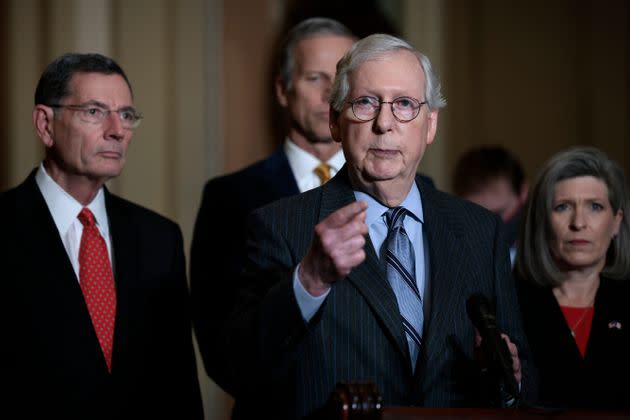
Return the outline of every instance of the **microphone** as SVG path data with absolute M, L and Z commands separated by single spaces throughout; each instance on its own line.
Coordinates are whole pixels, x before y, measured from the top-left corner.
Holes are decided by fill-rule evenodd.
M 499 381 L 501 399 L 504 407 L 510 407 L 515 405 L 519 393 L 518 389 L 518 385 L 515 379 L 512 363 L 512 357 L 506 342 L 502 338 L 496 324 L 496 318 L 488 300 L 483 294 L 478 293 L 470 296 L 466 303 L 466 309 L 469 317 L 474 325 L 480 333 L 482 340 L 481 345 L 485 355 L 489 360 L 490 363 L 489 368 Z

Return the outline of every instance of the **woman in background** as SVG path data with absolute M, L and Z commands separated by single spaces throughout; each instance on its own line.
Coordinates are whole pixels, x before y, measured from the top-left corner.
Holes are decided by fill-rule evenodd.
M 540 380 L 540 402 L 543 406 L 570 408 L 624 409 L 630 408 L 630 265 L 630 212 L 628 186 L 618 165 L 597 149 L 581 147 L 568 150 L 555 155 L 544 167 L 529 197 L 520 237 L 515 268 L 518 294 L 525 329 Z

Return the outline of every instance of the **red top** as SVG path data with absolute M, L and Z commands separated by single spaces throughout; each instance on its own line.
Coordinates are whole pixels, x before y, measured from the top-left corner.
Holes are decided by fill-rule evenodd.
M 561 306 L 561 309 L 564 315 L 566 321 L 575 340 L 583 359 L 585 354 L 587 344 L 591 329 L 594 311 L 594 307 L 573 307 Z

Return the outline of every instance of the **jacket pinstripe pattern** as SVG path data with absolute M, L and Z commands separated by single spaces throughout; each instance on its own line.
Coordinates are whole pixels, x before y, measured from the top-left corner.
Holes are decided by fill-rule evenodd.
M 466 314 L 465 301 L 471 293 L 482 292 L 496 304 L 499 327 L 520 347 L 524 371 L 523 392 L 529 387 L 527 352 L 511 275 L 507 244 L 498 218 L 480 207 L 452 197 L 429 186 L 418 177 L 415 182 L 422 194 L 429 256 L 430 278 L 429 314 L 425 321 L 424 346 L 415 376 L 411 371 L 407 347 L 395 296 L 386 279 L 385 272 L 370 241 L 366 245 L 366 259 L 345 278 L 335 283 L 320 310 L 308 324 L 304 322 L 292 290 L 292 272 L 305 254 L 312 239 L 314 226 L 334 211 L 355 199 L 344 167 L 335 178 L 320 188 L 276 202 L 253 213 L 248 242 L 248 275 L 243 280 L 242 305 L 234 313 L 225 331 L 223 370 L 226 380 L 234 385 L 236 401 L 234 418 L 247 418 L 250 408 L 268 407 L 276 417 L 299 418 L 310 414 L 325 403 L 337 382 L 344 380 L 368 380 L 376 383 L 386 405 L 463 406 L 478 404 L 478 383 L 469 379 L 479 373 L 473 359 L 474 329 Z

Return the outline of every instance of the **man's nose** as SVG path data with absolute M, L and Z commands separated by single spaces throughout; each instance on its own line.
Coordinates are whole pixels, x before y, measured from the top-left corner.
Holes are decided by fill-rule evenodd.
M 377 132 L 383 133 L 391 130 L 395 120 L 392 110 L 391 105 L 387 103 L 381 103 L 378 113 L 374 121 L 374 127 Z
M 125 129 L 122 124 L 122 121 L 118 112 L 114 111 L 110 111 L 105 121 L 106 126 L 105 127 L 106 132 L 105 133 L 107 138 L 111 138 L 117 141 L 124 139 Z

